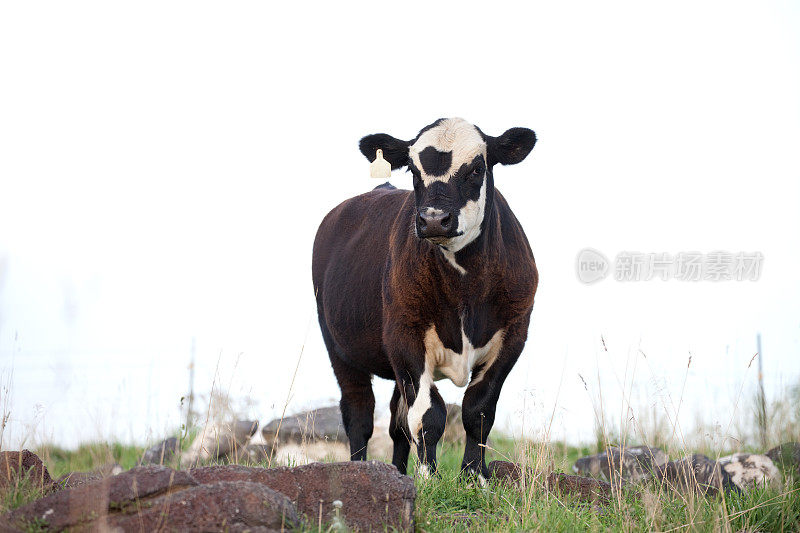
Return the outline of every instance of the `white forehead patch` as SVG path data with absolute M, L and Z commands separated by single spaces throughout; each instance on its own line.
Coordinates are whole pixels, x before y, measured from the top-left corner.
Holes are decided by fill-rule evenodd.
M 436 126 L 424 132 L 409 149 L 409 154 L 415 167 L 420 171 L 423 182 L 427 186 L 434 182 L 439 181 L 447 182 L 455 171 L 460 168 L 463 164 L 472 162 L 475 157 L 480 154 L 486 158 L 486 144 L 478 130 L 473 125 L 461 118 L 450 118 L 444 120 Z M 427 147 L 432 147 L 441 152 L 452 152 L 452 160 L 450 169 L 444 176 L 433 176 L 426 174 L 419 158 L 419 153 Z

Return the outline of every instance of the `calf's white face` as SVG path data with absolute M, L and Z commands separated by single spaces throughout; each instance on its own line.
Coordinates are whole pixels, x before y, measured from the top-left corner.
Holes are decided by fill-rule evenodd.
M 477 238 L 480 233 L 485 211 L 487 190 L 486 177 L 487 144 L 480 132 L 472 125 L 462 119 L 443 119 L 422 132 L 409 148 L 409 168 L 414 177 L 414 185 L 418 214 L 415 224 L 417 235 L 422 238 L 427 238 L 449 252 L 456 252 Z
M 402 141 L 385 134 L 372 134 L 361 139 L 360 150 L 372 162 L 377 149 L 382 149 L 384 156 L 391 164 L 393 169 L 407 166 L 413 176 L 416 211 L 414 225 L 416 235 L 439 246 L 453 266 L 464 273 L 455 261 L 454 254 L 476 240 L 481 234 L 486 213 L 494 194 L 492 168 L 495 163 L 512 164 L 522 161 L 534 146 L 536 137 L 533 131 L 525 128 L 511 128 L 499 137 L 487 136 L 477 127 L 460 118 L 441 119 L 422 129 L 413 141 Z

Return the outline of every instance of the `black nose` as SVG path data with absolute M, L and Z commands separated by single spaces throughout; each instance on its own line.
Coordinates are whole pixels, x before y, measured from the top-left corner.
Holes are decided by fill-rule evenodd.
M 418 216 L 418 226 L 420 237 L 425 238 L 445 236 L 449 235 L 452 228 L 452 218 L 450 214 L 441 212 L 437 213 L 420 212 Z

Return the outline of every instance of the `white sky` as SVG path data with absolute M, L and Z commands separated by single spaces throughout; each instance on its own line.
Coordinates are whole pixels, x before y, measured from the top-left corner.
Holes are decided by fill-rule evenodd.
M 496 169 L 495 180 L 526 229 L 542 275 L 528 345 L 502 393 L 499 426 L 538 433 L 556 410 L 552 438 L 591 440 L 595 416 L 591 404 L 601 388 L 608 413 L 618 418 L 623 380 L 635 370 L 632 402 L 643 411 L 680 392 L 690 352 L 693 356 L 682 407 L 683 420 L 727 424 L 742 381 L 749 392 L 755 373 L 745 371 L 761 331 L 767 394 L 777 397 L 800 377 L 800 209 L 800 9 L 795 2 L 468 4 L 346 4 L 165 2 L 5 2 L 0 9 L 0 369 L 0 404 L 12 409 L 2 446 L 49 440 L 70 445 L 97 437 L 145 442 L 179 425 L 179 399 L 187 390 L 190 345 L 197 338 L 197 392 L 209 391 L 218 362 L 222 388 L 254 402 L 249 414 L 266 422 L 282 410 L 301 349 L 303 354 L 288 411 L 338 400 L 338 392 L 317 327 L 310 275 L 311 246 L 318 222 L 336 203 L 375 186 L 356 144 L 361 135 L 384 131 L 406 140 L 437 117 L 462 116 L 493 136 L 517 125 L 535 129 L 540 141 L 525 163 Z M 760 251 L 766 259 L 758 282 L 604 282 L 586 287 L 575 278 L 575 256 L 587 245 L 603 252 Z M 375 387 L 383 410 L 392 386 L 386 381 Z M 462 392 L 450 384 L 441 388 L 447 401 L 459 401 Z M 409 188 L 410 176 L 396 171 L 392 183 Z

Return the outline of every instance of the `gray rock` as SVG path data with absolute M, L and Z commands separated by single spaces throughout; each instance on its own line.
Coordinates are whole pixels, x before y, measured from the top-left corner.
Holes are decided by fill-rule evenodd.
M 174 459 L 179 450 L 179 440 L 175 437 L 171 437 L 166 439 L 146 450 L 142 457 L 141 464 L 146 465 L 150 464 L 165 465 L 170 464 Z
M 610 447 L 602 453 L 578 459 L 573 467 L 573 472 L 580 475 L 596 477 L 614 483 L 621 481 L 639 481 L 650 478 L 659 466 L 666 464 L 668 460 L 666 453 L 659 448 L 644 446 L 637 446 L 626 448 Z
M 780 472 L 769 457 L 765 455 L 740 453 L 719 458 L 719 463 L 730 476 L 733 482 L 741 489 L 746 491 L 759 487 L 770 486 L 774 488 L 778 487 L 780 483 Z
M 701 454 L 693 454 L 682 459 L 670 462 L 663 466 L 657 468 L 656 479 L 668 487 L 682 493 L 691 492 L 696 492 L 702 495 L 717 495 L 720 491 L 741 493 L 741 491 L 733 481 L 729 473 L 717 462 Z
M 262 435 L 265 443 L 270 445 L 274 442 L 278 445 L 293 443 L 298 444 L 320 440 L 347 443 L 348 441 L 343 425 L 339 406 L 330 406 L 286 416 L 282 419 L 276 419 L 263 426 Z
M 181 455 L 180 462 L 181 467 L 190 467 L 205 462 L 230 456 L 236 458 L 246 447 L 250 439 L 257 429 L 258 421 L 237 421 L 232 423 L 212 422 L 200 431 L 186 452 Z
M 447 403 L 446 406 L 446 421 L 445 430 L 441 440 L 446 442 L 461 443 L 465 441 L 466 432 L 463 426 L 462 415 L 462 410 L 460 405 Z
M 786 442 L 768 451 L 766 455 L 772 460 L 775 465 L 782 469 L 788 474 L 800 477 L 800 443 L 794 442 Z
M 244 458 L 251 463 L 262 463 L 269 460 L 271 453 L 274 457 L 275 452 L 270 445 L 260 444 L 250 444 L 245 447 L 244 452 L 240 459 Z

